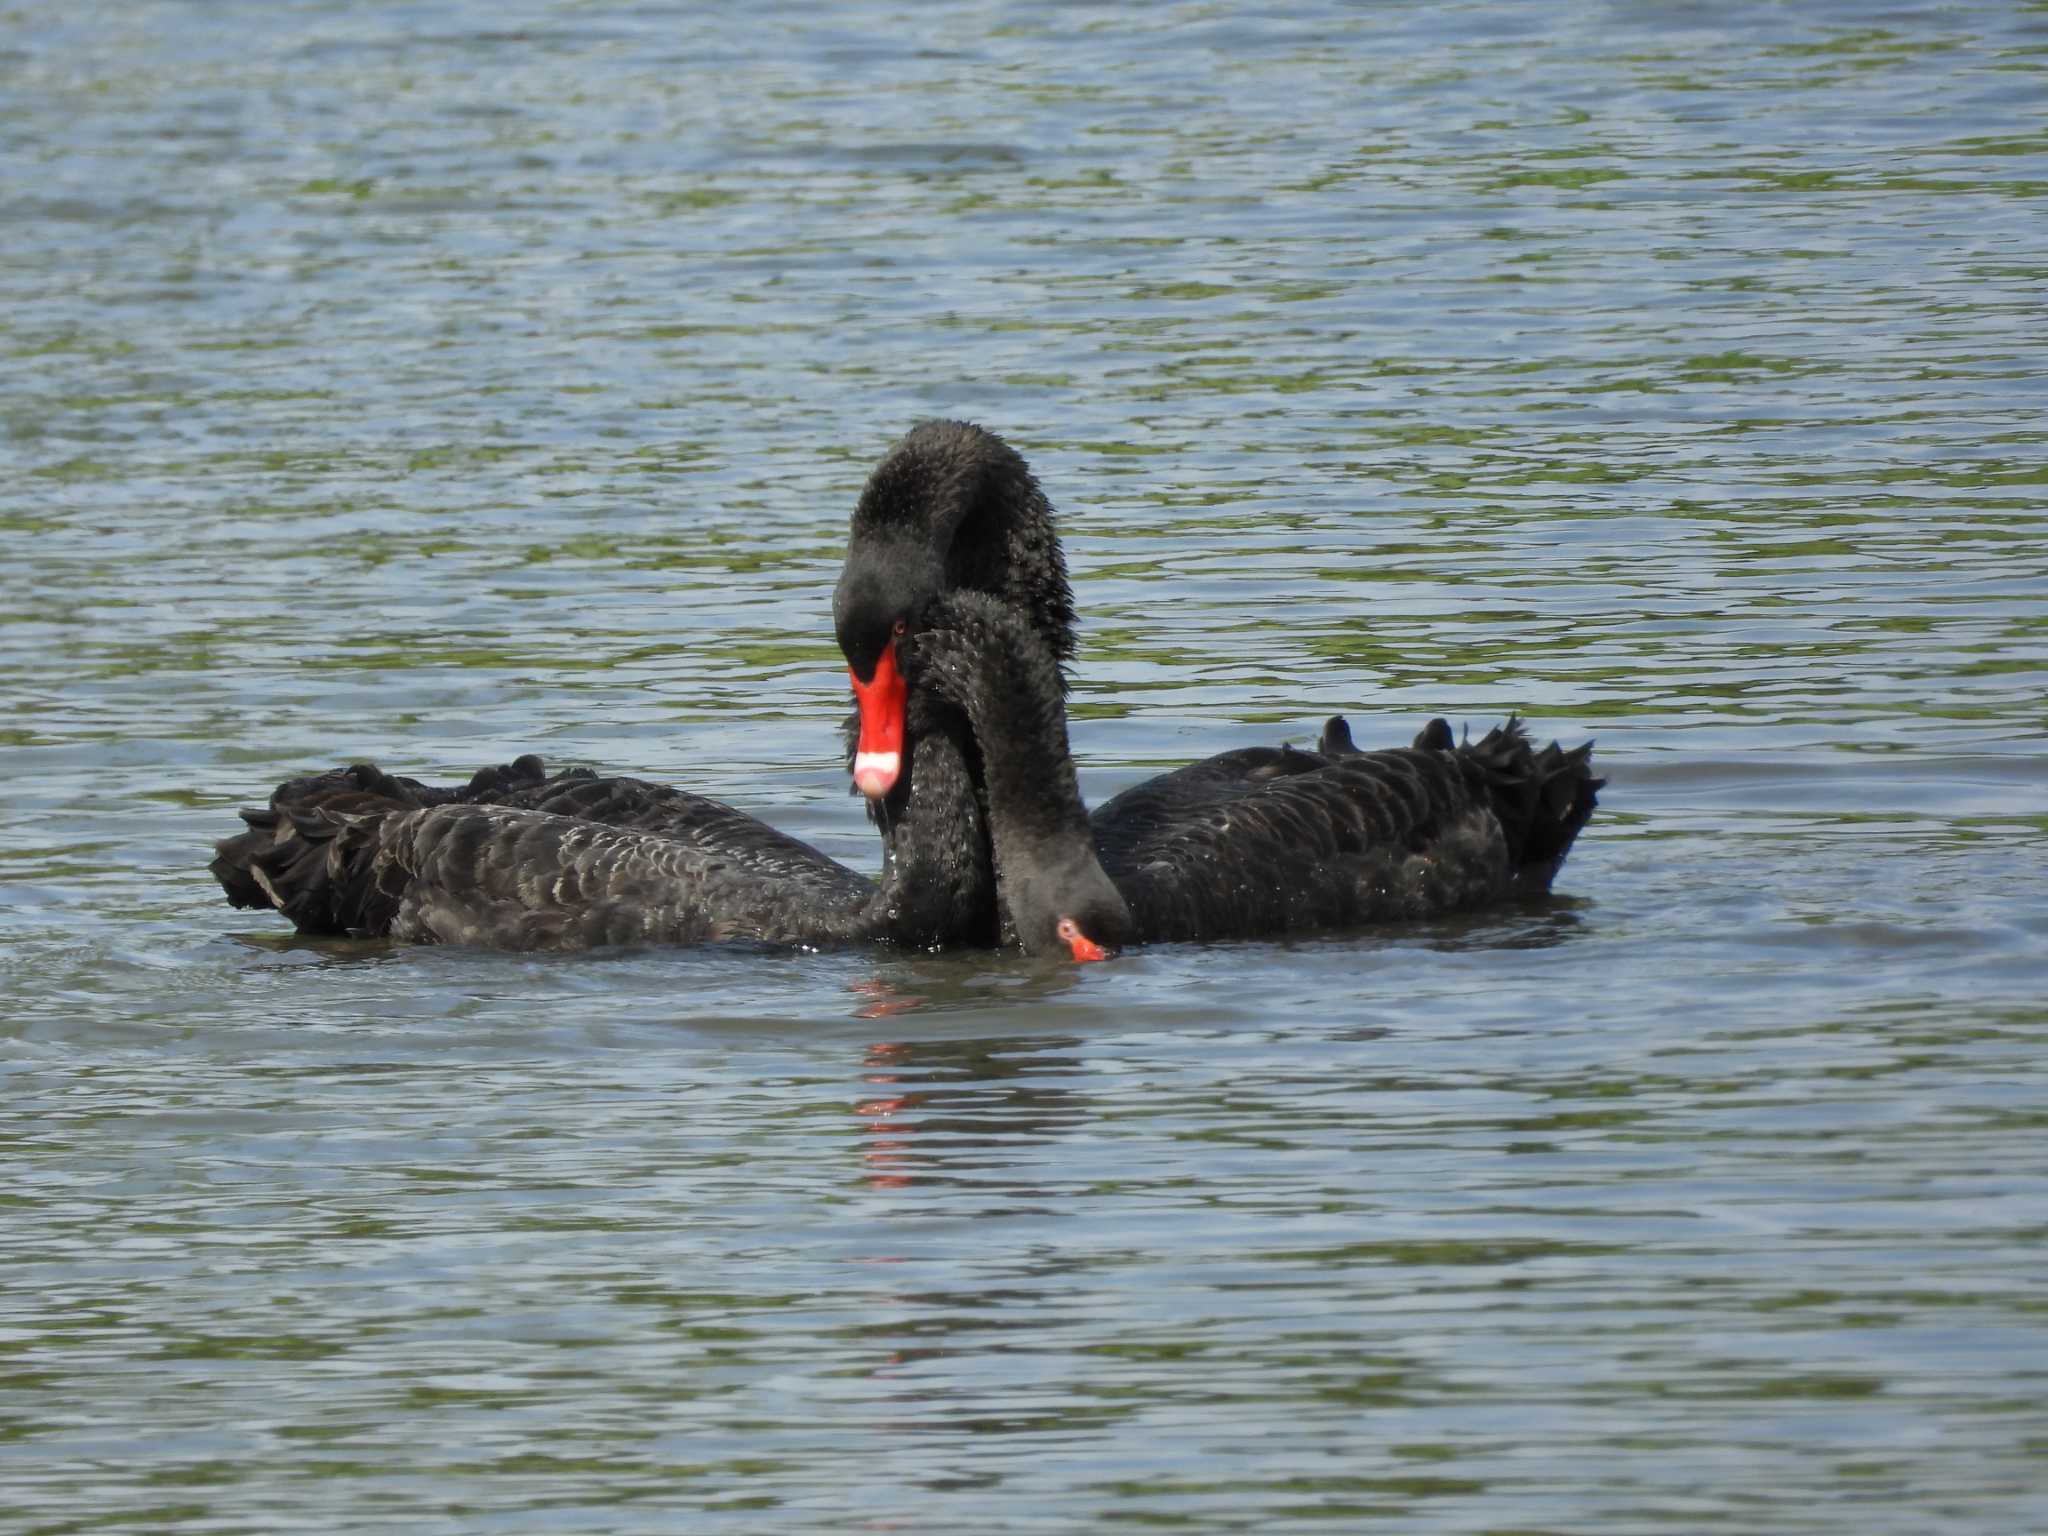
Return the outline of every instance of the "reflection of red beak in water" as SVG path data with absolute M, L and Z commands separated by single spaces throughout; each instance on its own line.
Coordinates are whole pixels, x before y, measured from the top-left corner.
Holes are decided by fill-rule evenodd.
M 913 1182 L 910 1166 L 910 1140 L 915 1128 L 905 1113 L 914 1109 L 918 1100 L 913 1093 L 901 1092 L 866 1100 L 855 1106 L 855 1113 L 867 1120 L 867 1134 L 861 1157 L 868 1168 L 867 1181 L 874 1188 L 901 1188 Z M 889 1069 L 903 1052 L 901 1045 L 882 1043 L 869 1048 L 864 1081 L 885 1089 L 899 1085 L 900 1079 Z
M 853 777 L 858 790 L 871 801 L 883 798 L 895 784 L 901 772 L 908 690 L 897 666 L 893 642 L 879 653 L 872 680 L 864 683 L 850 667 L 849 672 L 859 708 L 859 730 Z
M 920 995 L 899 992 L 877 978 L 851 984 L 849 991 L 875 999 L 853 1012 L 853 1017 L 863 1019 L 885 1018 L 912 1011 L 924 1005 L 926 998 Z

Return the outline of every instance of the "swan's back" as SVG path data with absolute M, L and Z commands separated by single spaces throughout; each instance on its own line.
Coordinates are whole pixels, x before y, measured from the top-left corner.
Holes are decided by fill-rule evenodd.
M 1435 916 L 1545 891 L 1592 809 L 1599 783 L 1588 770 L 1590 747 L 1534 751 L 1520 722 L 1511 721 L 1479 742 L 1452 746 L 1436 721 L 1414 747 L 1359 753 L 1340 717 L 1326 729 L 1321 751 L 1243 748 L 1138 785 L 1099 807 L 1091 820 L 1098 857 L 1129 903 L 1140 935 L 1150 941 L 1276 936 Z
M 811 847 L 719 802 L 645 781 L 599 778 L 585 770 L 549 777 L 536 757 L 482 771 L 468 785 L 446 789 L 392 776 L 366 764 L 287 782 L 263 810 L 242 812 L 248 831 L 219 843 L 212 869 L 233 905 L 278 910 L 304 934 L 343 934 L 527 950 L 733 938 L 789 943 L 838 941 L 875 886 Z

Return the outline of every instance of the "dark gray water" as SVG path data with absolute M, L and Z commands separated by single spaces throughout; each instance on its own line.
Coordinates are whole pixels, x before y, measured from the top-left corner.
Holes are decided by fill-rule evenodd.
M 2048 300 L 2048 12 L 2037 5 L 1511 5 L 799 8 L 109 3 L 0 12 L 0 1147 L 0 1526 L 26 1532 L 946 1531 L 2013 1532 L 2048 1529 Z M 1370 745 L 1404 740 L 1431 714 L 1599 740 L 1608 798 L 1546 909 L 1339 941 L 1152 950 L 1081 970 L 1004 958 L 642 953 L 559 960 L 294 943 L 212 889 L 207 845 L 281 777 L 356 758 L 446 776 L 528 749 L 704 788 L 873 867 L 836 752 L 846 697 L 826 600 L 864 471 L 908 424 L 930 414 L 973 416 L 1020 444 L 1062 509 L 1085 618 L 1074 735 L 1091 800 L 1190 755 L 1312 734 L 1338 708 Z

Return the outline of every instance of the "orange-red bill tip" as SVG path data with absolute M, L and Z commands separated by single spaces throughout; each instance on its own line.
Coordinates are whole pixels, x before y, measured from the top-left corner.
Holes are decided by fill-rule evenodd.
M 1111 958 L 1112 952 L 1089 938 L 1073 919 L 1063 917 L 1056 928 L 1057 936 L 1068 945 L 1073 959 L 1078 962 L 1102 961 Z

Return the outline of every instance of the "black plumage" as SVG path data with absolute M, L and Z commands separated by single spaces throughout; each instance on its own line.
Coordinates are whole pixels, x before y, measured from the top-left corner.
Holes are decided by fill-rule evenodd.
M 1135 786 L 1100 806 L 1091 823 L 1097 855 L 1133 910 L 1136 934 L 1146 940 L 1192 940 L 1315 932 L 1457 912 L 1547 891 L 1565 852 L 1593 809 L 1598 784 L 1587 771 L 1591 748 L 1532 750 L 1525 727 L 1512 720 L 1477 743 L 1359 752 L 1252 748 L 1229 752 Z M 1325 747 L 1349 741 L 1340 716 L 1325 737 Z
M 1014 914 L 1002 934 L 1028 949 L 1081 949 L 1058 935 L 1064 891 L 1032 863 L 1018 862 L 1009 876 L 1020 889 L 1000 894 L 980 786 L 966 770 L 965 720 L 921 689 L 912 692 L 910 764 L 892 800 L 881 878 L 870 881 L 808 845 L 715 800 L 642 780 L 598 777 L 585 769 L 549 776 L 535 756 L 481 771 L 467 786 L 434 787 L 363 764 L 282 784 L 265 809 L 242 812 L 248 830 L 219 844 L 211 869 L 234 906 L 277 909 L 305 933 L 358 935 L 525 950 L 737 940 L 811 948 L 877 941 L 921 947 L 996 943 L 999 910 Z M 1031 857 L 1057 860 L 1075 850 L 1033 841 Z M 1096 948 L 1114 949 L 1119 934 L 1089 935 Z M 1074 849 L 1092 864 L 1085 836 L 1073 836 Z
M 1457 744 L 1444 721 L 1432 721 L 1409 748 L 1361 753 L 1341 716 L 1328 723 L 1317 751 L 1260 747 L 1224 753 L 1126 790 L 1093 813 L 1090 835 L 1100 862 L 1131 910 L 1133 937 L 1151 942 L 1306 933 L 1455 912 L 1547 890 L 1602 787 L 1590 770 L 1590 747 L 1534 749 L 1523 726 L 1513 719 L 1475 743 Z M 969 587 L 1016 614 L 1055 663 L 1074 656 L 1073 601 L 1050 504 L 1020 455 L 992 433 L 962 422 L 928 422 L 912 430 L 877 467 L 856 517 L 834 613 L 839 640 L 857 672 L 891 645 L 915 644 L 922 613 L 939 595 Z M 1024 668 L 1001 689 L 953 689 L 984 745 L 1006 712 L 1039 743 L 1038 768 L 1055 771 L 1050 754 L 1065 758 L 1064 674 Z M 994 789 L 996 764 L 982 767 L 984 786 Z M 1004 675 L 991 664 L 980 675 L 991 684 Z
M 1362 753 L 1341 716 L 1329 721 L 1315 752 L 1287 747 L 1229 751 L 1129 789 L 1088 816 L 1079 796 L 1066 734 L 1064 665 L 1076 654 L 1073 600 L 1051 506 L 1021 456 L 994 435 L 962 422 L 928 422 L 912 430 L 875 469 L 859 501 L 834 605 L 835 629 L 859 688 L 902 666 L 901 769 L 868 779 L 885 862 L 873 881 L 718 801 L 645 781 L 576 771 L 550 776 L 533 756 L 480 772 L 466 785 L 439 789 L 362 765 L 281 785 L 265 810 L 243 812 L 249 830 L 219 844 L 212 870 L 235 906 L 276 908 L 302 930 L 529 949 L 733 939 L 804 947 L 880 941 L 925 947 L 1006 943 L 1088 957 L 1129 940 L 1202 940 L 1307 933 L 1452 912 L 1546 891 L 1597 800 L 1589 747 L 1536 749 L 1518 720 L 1462 744 L 1433 720 L 1408 748 Z

